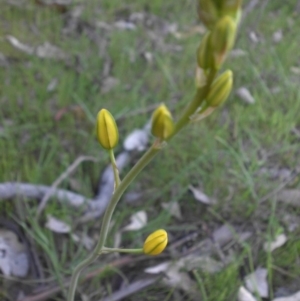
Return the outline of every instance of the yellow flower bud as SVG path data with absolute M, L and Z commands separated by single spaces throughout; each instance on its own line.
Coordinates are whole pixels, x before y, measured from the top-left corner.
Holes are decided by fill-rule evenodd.
M 236 24 L 233 19 L 229 16 L 224 16 L 218 21 L 211 34 L 211 47 L 214 55 L 215 65 L 217 68 L 221 66 L 225 59 L 227 54 L 231 49 L 233 47 L 236 33 Z
M 212 49 L 210 44 L 210 40 L 211 34 L 208 32 L 202 39 L 199 47 L 197 51 L 197 59 L 198 65 L 201 69 L 205 70 L 214 68 L 214 61 Z
M 208 29 L 212 29 L 217 21 L 219 17 L 217 8 L 213 1 L 209 0 L 199 0 L 198 3 L 198 15 L 200 19 L 203 23 Z
M 114 118 L 111 113 L 107 110 L 105 109 L 101 109 L 103 110 L 100 110 L 97 116 L 97 122 L 96 126 L 97 132 L 97 137 L 99 142 L 103 148 L 109 150 L 114 148 L 118 143 L 119 135 L 117 126 Z
M 166 106 L 162 104 L 155 110 L 152 116 L 152 126 L 151 131 L 154 136 L 163 140 L 167 139 L 172 133 L 174 129 L 174 125 L 170 111 L 168 110 Z
M 145 254 L 150 255 L 157 255 L 161 253 L 166 248 L 168 241 L 168 236 L 166 231 L 162 229 L 158 229 L 160 230 L 157 230 L 148 236 L 144 243 L 143 250 Z
M 233 79 L 233 74 L 231 70 L 228 70 L 223 73 L 215 80 L 211 86 L 208 94 L 206 100 L 207 106 L 212 107 L 216 107 L 222 104 L 228 97 L 232 89 Z

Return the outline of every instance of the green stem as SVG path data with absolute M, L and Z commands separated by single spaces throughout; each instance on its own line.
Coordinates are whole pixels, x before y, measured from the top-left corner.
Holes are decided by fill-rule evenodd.
M 112 215 L 118 202 L 125 191 L 135 178 L 148 164 L 161 149 L 161 145 L 156 141 L 140 159 L 132 169 L 128 173 L 124 178 L 120 184 L 116 189 L 109 203 L 104 215 L 101 228 L 100 233 L 99 239 L 95 248 L 92 253 L 77 266 L 74 271 L 72 275 L 68 294 L 67 301 L 74 301 L 75 293 L 81 271 L 96 259 L 103 252 L 103 248 L 106 241 L 108 231 Z
M 115 252 L 124 253 L 135 254 L 139 254 L 143 253 L 143 249 L 142 248 L 138 249 L 130 249 L 114 248 L 110 248 L 104 247 L 103 246 L 101 254 L 102 253 L 110 253 Z
M 110 150 L 110 157 L 112 161 L 116 183 L 116 187 L 111 199 L 105 212 L 102 223 L 99 239 L 95 248 L 92 253 L 77 266 L 74 271 L 71 278 L 70 286 L 67 298 L 67 301 L 74 301 L 75 293 L 81 271 L 96 259 L 99 255 L 103 253 L 104 244 L 105 244 L 111 219 L 113 213 L 118 202 L 125 191 L 135 178 L 148 164 L 161 149 L 161 144 L 157 140 L 140 159 L 137 163 L 128 173 L 121 182 L 120 182 L 114 158 L 113 152 Z M 197 109 L 201 105 L 202 101 L 206 98 L 207 94 L 217 72 L 217 70 L 211 70 L 208 75 L 207 80 L 207 84 L 202 88 L 197 90 L 197 92 L 193 100 L 187 106 L 176 124 L 174 132 L 167 140 L 169 140 L 181 130 L 190 121 L 190 117 Z
M 179 132 L 184 126 L 188 124 L 190 120 L 190 116 L 195 113 L 195 112 L 201 104 L 205 99 L 209 91 L 209 89 L 218 71 L 217 69 L 211 69 L 207 77 L 207 82 L 205 86 L 201 88 L 198 88 L 196 94 L 191 102 L 187 105 L 178 121 L 175 126 L 174 132 L 172 134 L 168 139 L 169 140 Z
M 118 186 L 119 186 L 121 181 L 120 180 L 118 168 L 116 163 L 113 149 L 110 149 L 109 152 L 109 154 L 111 162 L 114 175 L 115 184 L 114 187 L 114 192 L 115 190 Z

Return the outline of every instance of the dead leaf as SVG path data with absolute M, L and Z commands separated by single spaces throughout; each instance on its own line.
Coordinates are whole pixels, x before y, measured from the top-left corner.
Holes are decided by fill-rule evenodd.
M 175 38 L 180 39 L 188 38 L 189 37 L 200 34 L 202 35 L 206 32 L 206 28 L 202 25 L 198 25 L 190 28 L 185 32 L 180 32 L 177 30 L 177 26 L 173 28 L 169 32 L 173 34 Z
M 191 279 L 187 272 L 180 271 L 176 268 L 178 267 L 171 266 L 165 273 L 166 277 L 163 278 L 163 283 L 168 286 L 174 288 L 181 289 L 186 292 L 191 293 L 196 293 L 196 289 L 195 291 L 196 286 L 195 282 Z
M 19 241 L 19 239 L 15 233 L 9 230 L 5 229 L 0 229 L 0 269 L 5 276 L 9 276 L 24 277 L 28 274 L 29 270 L 29 261 L 24 244 Z
M 170 287 L 180 288 L 181 289 L 188 292 L 195 293 L 195 284 L 194 282 L 187 273 L 181 270 L 183 263 L 178 261 L 176 262 L 167 261 L 155 266 L 148 268 L 144 270 L 146 273 L 155 274 L 163 273 L 165 276 L 162 280 L 164 284 Z
M 171 261 L 167 261 L 165 262 L 164 262 L 154 266 L 146 268 L 144 271 L 147 273 L 152 274 L 158 274 L 162 272 L 165 272 L 167 270 L 171 263 Z
M 65 107 L 58 110 L 55 115 L 54 119 L 57 121 L 61 120 L 63 116 L 67 114 L 68 113 L 72 112 L 75 118 L 80 119 L 84 119 L 86 116 L 86 114 L 82 107 L 79 105 L 72 105 Z
M 214 241 L 220 245 L 221 246 L 225 245 L 226 244 L 231 241 L 234 237 L 233 232 L 234 230 L 229 227 L 228 225 L 224 224 L 213 232 L 212 236 Z
M 282 246 L 286 243 L 287 239 L 287 236 L 285 234 L 281 234 L 277 236 L 274 241 L 270 242 L 266 242 L 263 247 L 266 252 L 271 252 L 278 248 Z
M 265 298 L 269 296 L 268 288 L 267 275 L 267 269 L 263 268 L 258 268 L 252 273 L 248 275 L 244 278 L 246 288 L 251 292 L 254 293 L 258 293 L 260 297 Z
M 53 78 L 50 82 L 47 87 L 47 92 L 51 92 L 55 90 L 58 84 L 58 80 L 57 78 Z
M 150 65 L 151 63 L 152 65 L 153 61 L 154 58 L 152 53 L 148 51 L 144 52 L 143 54 L 146 60 Z
M 83 233 L 82 234 L 72 233 L 71 238 L 77 243 L 81 244 L 88 250 L 92 250 L 95 244 L 95 241 L 90 237 L 87 234 Z
M 115 86 L 119 84 L 119 80 L 116 78 L 110 76 L 110 77 L 105 78 L 102 83 L 101 88 L 101 93 L 104 94 L 105 94 L 111 91 Z
M 57 59 L 62 60 L 66 59 L 67 57 L 66 53 L 56 46 L 55 46 L 48 42 L 45 42 L 45 43 L 36 47 L 35 52 L 36 55 L 41 58 Z
M 121 20 L 114 23 L 115 28 L 123 30 L 134 30 L 136 29 L 136 25 L 134 23 L 126 21 Z
M 8 41 L 9 41 L 12 46 L 19 50 L 28 54 L 33 54 L 34 52 L 34 47 L 32 47 L 26 44 L 21 42 L 16 38 L 14 36 L 8 35 L 6 37 Z
M 296 189 L 284 189 L 286 190 L 281 190 L 277 195 L 278 201 L 281 201 L 285 203 L 286 204 L 292 205 L 298 207 L 300 207 L 300 190 Z
M 63 221 L 60 220 L 56 218 L 51 215 L 48 214 L 47 217 L 47 222 L 45 225 L 45 227 L 52 231 L 56 233 L 69 233 L 71 230 L 71 226 L 67 224 Z
M 299 228 L 300 224 L 300 216 L 299 218 L 298 214 L 290 214 L 286 212 L 287 213 L 284 213 L 282 220 L 284 223 L 286 227 L 289 232 L 293 232 Z
M 180 220 L 182 219 L 182 216 L 179 204 L 177 203 L 179 202 L 172 201 L 168 203 L 162 203 L 161 205 L 164 209 L 168 211 L 171 216 L 175 217 Z
M 140 129 L 135 129 L 126 137 L 124 141 L 123 146 L 126 151 L 135 151 L 133 150 L 139 151 L 143 151 L 146 149 L 149 139 L 148 133 L 146 130 Z
M 147 214 L 146 212 L 142 210 L 143 211 L 139 211 L 131 216 L 131 223 L 125 227 L 124 226 L 123 231 L 131 231 L 138 230 L 144 227 L 147 223 Z
M 274 42 L 277 43 L 278 43 L 282 40 L 283 36 L 283 33 L 281 28 L 280 30 L 278 30 L 275 32 L 274 32 L 272 37 Z
M 178 266 L 183 269 L 187 271 L 191 271 L 195 269 L 199 269 L 204 272 L 212 274 L 220 271 L 224 268 L 224 264 L 221 262 L 214 259 L 209 256 L 200 256 L 190 255 L 180 259 L 177 263 Z M 229 259 L 228 262 L 229 264 Z
M 48 42 L 43 43 L 43 44 L 36 47 L 30 46 L 26 44 L 21 42 L 16 38 L 10 35 L 6 36 L 6 37 L 12 46 L 21 51 L 31 55 L 35 55 L 41 58 L 47 58 L 63 60 L 67 58 L 67 57 L 66 53 L 62 51 L 62 50 Z
M 257 301 L 257 300 L 245 287 L 241 286 L 239 289 L 238 294 L 238 301 Z
M 252 31 L 249 33 L 249 37 L 252 42 L 256 44 L 259 42 L 259 39 L 257 35 L 254 31 Z
M 131 203 L 133 203 L 139 200 L 145 196 L 146 195 L 142 192 L 133 191 L 126 193 L 123 198 L 124 202 Z
M 231 49 L 230 55 L 229 53 L 230 57 L 234 58 L 238 58 L 243 57 L 249 54 L 245 51 L 241 49 L 233 49 L 232 51 Z
M 277 298 L 273 299 L 273 301 L 300 301 L 300 291 L 298 291 L 298 292 L 290 296 Z
M 215 201 L 210 198 L 205 194 L 198 188 L 196 188 L 191 185 L 189 185 L 189 189 L 191 190 L 193 194 L 195 199 L 200 202 L 207 205 L 211 205 L 215 203 Z
M 290 71 L 295 74 L 298 75 L 300 75 L 300 68 L 296 66 L 292 66 L 291 68 L 290 66 Z
M 242 87 L 237 90 L 236 91 L 237 96 L 246 103 L 249 104 L 253 104 L 255 103 L 255 99 L 254 98 L 251 94 L 249 90 L 245 87 Z

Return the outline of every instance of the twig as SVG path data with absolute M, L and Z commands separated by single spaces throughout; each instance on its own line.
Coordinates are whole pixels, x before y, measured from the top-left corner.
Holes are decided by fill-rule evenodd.
M 47 192 L 43 197 L 38 207 L 37 212 L 37 217 L 39 217 L 39 216 L 46 206 L 47 203 L 49 199 L 54 193 L 57 187 L 84 161 L 90 161 L 97 162 L 98 160 L 97 158 L 89 156 L 80 156 L 54 181 L 50 188 Z
M 130 263 L 139 259 L 140 258 L 129 256 L 125 256 L 118 259 L 107 265 L 97 269 L 89 272 L 84 276 L 81 279 L 82 282 L 86 281 L 92 278 L 106 270 L 107 268 L 114 267 L 120 267 Z M 61 291 L 61 287 L 58 285 L 53 285 L 55 286 L 50 286 L 46 287 L 43 291 L 35 295 L 27 296 L 19 301 L 41 301 L 46 300 L 55 294 Z M 69 277 L 61 286 L 65 287 L 69 286 L 70 282 L 70 278 Z
M 138 280 L 123 288 L 118 291 L 115 292 L 109 296 L 98 301 L 114 301 L 123 300 L 123 298 L 127 297 L 153 284 L 158 281 L 161 277 L 162 276 L 152 276 L 142 280 Z
M 264 202 L 268 200 L 271 196 L 272 197 L 277 194 L 283 189 L 292 181 L 300 174 L 300 168 L 298 168 L 298 171 L 296 168 L 295 174 L 291 176 L 291 177 L 282 183 L 275 189 L 267 194 L 259 200 L 259 204 Z
M 19 196 L 24 197 L 30 199 L 40 199 L 52 188 L 44 185 L 37 185 L 25 183 L 13 182 L 8 182 L 0 184 L 0 200 L 12 199 Z M 71 192 L 67 190 L 61 189 L 56 189 L 52 192 L 60 202 L 66 202 L 73 206 L 78 207 L 83 206 L 86 202 L 90 207 L 94 206 L 92 204 L 96 202 L 91 199 L 89 199 L 79 194 Z

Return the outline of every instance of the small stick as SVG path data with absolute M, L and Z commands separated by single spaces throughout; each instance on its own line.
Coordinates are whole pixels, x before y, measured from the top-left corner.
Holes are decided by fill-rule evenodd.
M 127 297 L 153 284 L 158 281 L 161 277 L 162 276 L 154 276 L 150 277 L 146 278 L 148 279 L 138 280 L 136 281 L 115 292 L 109 296 L 102 299 L 100 300 L 103 301 L 116 301 L 123 300 L 123 298 Z
M 51 187 L 43 197 L 37 209 L 37 212 L 36 217 L 38 218 L 46 206 L 49 199 L 54 193 L 57 187 L 84 161 L 91 161 L 95 162 L 99 161 L 94 157 L 88 156 L 80 156 L 55 180 L 51 186 Z
M 125 256 L 118 259 L 109 264 L 92 271 L 91 271 L 81 278 L 81 281 L 86 281 L 94 277 L 102 272 L 106 269 L 110 267 L 120 267 L 130 263 L 137 260 L 139 258 L 134 258 L 131 256 Z M 57 285 L 53 286 L 50 286 L 46 288 L 41 292 L 37 294 L 29 296 L 27 296 L 19 301 L 41 301 L 46 300 L 55 294 L 61 291 L 61 286 Z M 66 280 L 65 280 L 63 284 L 62 285 L 63 287 L 67 287 L 70 283 L 70 278 Z
M 258 203 L 262 203 L 266 201 L 270 198 L 277 194 L 283 189 L 291 182 L 300 174 L 300 167 L 297 171 L 297 168 L 296 171 L 294 175 L 293 175 L 288 179 L 280 184 L 277 188 L 272 191 L 268 193 L 260 199 Z

